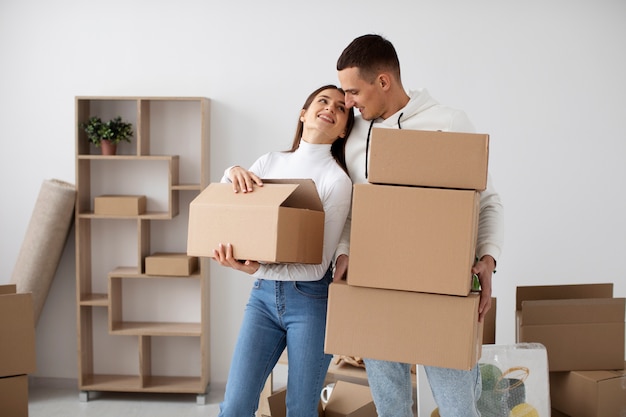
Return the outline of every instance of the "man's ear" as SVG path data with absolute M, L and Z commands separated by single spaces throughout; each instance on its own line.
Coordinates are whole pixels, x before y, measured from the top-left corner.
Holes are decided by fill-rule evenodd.
M 390 83 L 391 79 L 388 73 L 381 73 L 378 77 L 378 82 L 380 86 L 383 90 L 387 90 L 389 89 L 391 84 Z

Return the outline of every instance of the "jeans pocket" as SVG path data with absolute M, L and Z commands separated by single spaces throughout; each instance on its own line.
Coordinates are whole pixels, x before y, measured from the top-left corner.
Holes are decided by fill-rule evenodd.
M 328 291 L 329 283 L 326 279 L 322 279 L 317 281 L 297 281 L 293 282 L 294 287 L 297 292 L 307 297 L 318 299 L 328 299 Z

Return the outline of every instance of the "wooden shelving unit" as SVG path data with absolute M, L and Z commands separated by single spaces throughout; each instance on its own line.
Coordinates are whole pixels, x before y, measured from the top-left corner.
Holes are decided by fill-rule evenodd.
M 197 402 L 203 405 L 209 381 L 209 267 L 207 259 L 199 259 L 199 270 L 187 277 L 145 275 L 144 258 L 155 252 L 186 252 L 188 204 L 209 183 L 209 99 L 200 97 L 76 97 L 76 171 L 77 199 L 75 215 L 76 245 L 76 278 L 79 386 L 81 400 L 88 401 L 90 391 L 105 391 L 197 394 Z M 102 156 L 99 149 L 90 144 L 78 124 L 95 115 L 107 120 L 119 115 L 134 124 L 135 134 L 131 143 L 120 143 L 116 156 Z M 105 216 L 94 214 L 93 201 L 96 196 L 106 194 L 147 195 L 147 211 L 138 216 Z M 177 351 L 178 341 L 183 351 Z

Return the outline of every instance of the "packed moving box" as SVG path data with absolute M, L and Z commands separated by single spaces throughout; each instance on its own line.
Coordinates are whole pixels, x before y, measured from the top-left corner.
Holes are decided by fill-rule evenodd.
M 150 275 L 175 276 L 189 276 L 198 270 L 198 258 L 182 253 L 156 253 L 145 258 L 145 274 Z
M 365 184 L 356 184 L 353 190 L 353 200 L 350 244 L 350 267 L 347 280 L 350 285 L 368 287 L 443 294 L 467 296 L 471 289 L 471 269 L 475 260 L 479 207 L 479 193 L 471 190 L 461 190 Z
M 481 354 L 483 325 L 478 322 L 479 295 L 473 293 L 465 297 L 352 286 L 342 282 L 334 282 L 329 287 L 328 309 L 325 348 L 326 353 L 461 369 L 469 369 L 476 364 Z
M 145 214 L 147 201 L 145 196 L 141 195 L 103 195 L 94 198 L 94 214 L 98 215 L 121 216 L 132 216 Z
M 20 376 L 4 377 L 0 377 L 0 415 L 8 417 L 28 417 L 28 375 L 18 375 Z
M 233 193 L 232 184 L 212 183 L 195 198 L 190 204 L 187 254 L 193 256 L 213 257 L 213 251 L 221 243 L 232 243 L 235 258 L 241 260 L 252 260 L 266 262 L 290 262 L 316 264 L 322 261 L 324 229 L 324 210 L 314 183 L 311 179 L 275 180 L 263 179 L 264 187 L 256 187 L 252 193 Z
M 32 293 L 16 293 L 16 284 L 0 285 L 0 416 L 28 417 L 28 374 L 35 372 L 36 368 L 35 335 L 34 308 Z
M 372 183 L 476 190 L 481 191 L 486 188 L 488 172 L 489 136 L 485 134 L 397 129 L 373 128 L 371 134 L 368 181 Z
M 550 386 L 552 406 L 562 412 L 572 417 L 613 417 L 626 415 L 626 369 L 610 371 L 586 371 L 550 372 Z M 622 366 L 626 367 L 626 363 Z
M 9 377 L 33 373 L 36 369 L 35 338 L 34 313 L 32 294 L 28 293 L 16 294 L 16 284 L 0 285 L 0 377 Z
M 582 284 L 578 285 L 536 286 L 517 287 L 516 306 L 516 342 L 538 342 L 547 347 L 550 371 L 592 370 L 612 370 L 621 368 L 624 364 L 625 326 L 624 320 L 626 308 L 624 298 L 613 298 L 613 284 Z

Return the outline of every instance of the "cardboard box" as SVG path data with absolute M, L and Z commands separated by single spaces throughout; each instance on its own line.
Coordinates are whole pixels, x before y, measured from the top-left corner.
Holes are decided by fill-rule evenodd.
M 550 373 L 551 406 L 572 417 L 613 417 L 626 415 L 626 369 L 612 371 L 588 371 L 554 372 Z M 626 367 L 626 363 L 621 366 Z
M 324 408 L 322 402 L 318 403 L 318 415 L 321 417 L 377 417 L 375 406 L 370 391 L 369 387 L 344 381 L 337 381 L 329 400 Z M 270 417 L 286 417 L 286 412 L 285 400 L 286 396 L 286 389 L 282 389 L 268 397 L 270 413 Z
M 16 285 L 1 285 L 0 293 L 0 377 L 14 376 L 32 373 L 36 370 L 35 335 L 33 299 L 31 293 L 15 293 Z
M 623 364 L 625 353 L 625 327 L 624 320 L 626 308 L 626 298 L 612 298 L 614 284 L 582 284 L 576 285 L 517 287 L 516 338 L 517 342 L 537 342 L 547 347 L 550 371 L 593 370 L 610 370 L 620 368 Z
M 94 198 L 94 214 L 98 215 L 119 216 L 132 216 L 144 214 L 146 210 L 146 197 L 142 195 L 103 195 Z
M 196 272 L 198 267 L 198 258 L 182 253 L 156 253 L 145 258 L 145 274 L 148 275 L 171 276 L 189 276 Z
M 354 185 L 351 232 L 350 263 L 347 280 L 350 285 L 421 292 L 467 296 L 471 289 L 471 271 L 475 258 L 479 209 L 479 195 L 477 191 L 364 184 Z
M 277 180 L 264 180 L 264 186 L 255 188 L 252 193 L 233 193 L 232 184 L 212 183 L 190 203 L 187 255 L 213 257 L 213 251 L 221 243 L 232 243 L 236 259 L 269 262 L 291 262 L 316 264 L 322 261 L 324 229 L 324 211 L 314 183 L 311 179 Z
M 326 353 L 469 370 L 476 364 L 481 354 L 483 325 L 478 322 L 479 295 L 474 293 L 465 297 L 351 286 L 342 281 L 330 284 L 325 347 Z
M 268 399 L 270 414 L 271 415 L 267 417 L 286 417 L 286 406 L 285 402 L 286 398 L 286 389 L 281 389 L 276 392 L 267 398 Z M 324 417 L 324 410 L 321 401 L 318 404 L 318 413 L 319 417 Z
M 487 313 L 484 320 L 483 331 L 483 337 L 482 341 L 483 345 L 488 344 L 496 344 L 496 320 L 497 304 L 497 300 L 494 296 L 491 299 L 492 302 L 490 310 Z
M 28 379 L 27 375 L 18 375 L 20 376 L 6 377 L 0 377 L 0 411 L 2 416 L 11 417 L 28 417 Z
M 377 417 L 376 408 L 369 387 L 342 381 L 337 381 L 325 407 L 325 417 Z
M 486 188 L 488 171 L 489 135 L 485 134 L 374 128 L 371 133 L 368 181 L 373 183 L 476 190 L 481 191 Z

